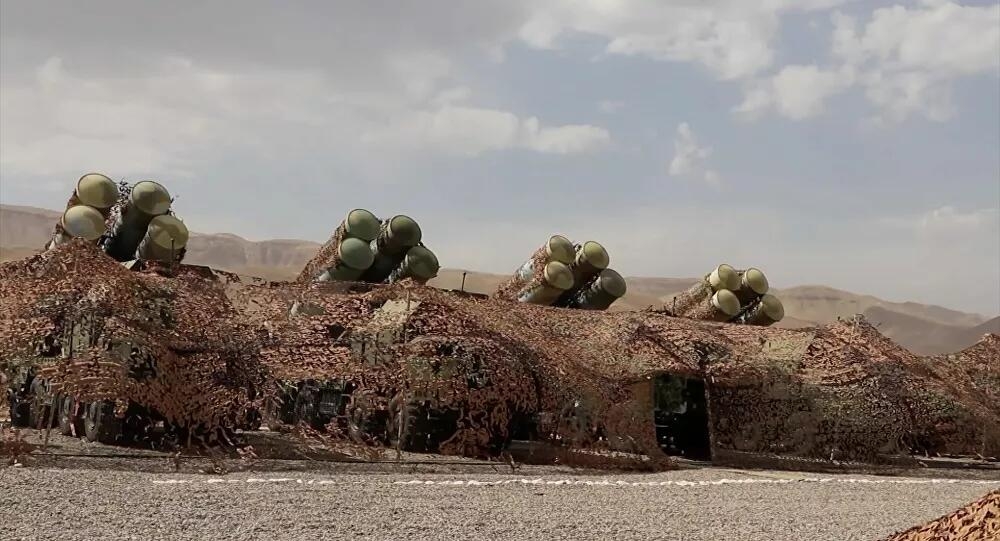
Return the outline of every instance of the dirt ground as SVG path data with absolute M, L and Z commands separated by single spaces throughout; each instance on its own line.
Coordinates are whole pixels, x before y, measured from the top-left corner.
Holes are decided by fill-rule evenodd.
M 763 469 L 741 469 L 685 463 L 680 470 L 660 473 L 626 474 L 552 466 L 517 466 L 429 455 L 384 456 L 379 463 L 359 463 L 341 454 L 308 453 L 308 457 L 290 457 L 282 446 L 284 436 L 257 433 L 255 444 L 265 458 L 250 461 L 237 459 L 175 458 L 160 452 L 88 444 L 76 439 L 51 436 L 49 448 L 24 459 L 24 465 L 0 469 L 0 518 L 4 539 L 437 539 L 663 539 L 874 540 L 935 518 L 1000 487 L 1000 471 L 991 468 L 884 470 L 892 475 Z

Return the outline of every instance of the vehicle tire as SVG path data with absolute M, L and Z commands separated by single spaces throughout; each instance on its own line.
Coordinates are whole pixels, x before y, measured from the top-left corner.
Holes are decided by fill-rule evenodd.
M 84 421 L 84 433 L 88 441 L 110 444 L 116 441 L 120 432 L 120 423 L 114 414 L 114 403 L 110 401 L 89 402 L 86 406 Z

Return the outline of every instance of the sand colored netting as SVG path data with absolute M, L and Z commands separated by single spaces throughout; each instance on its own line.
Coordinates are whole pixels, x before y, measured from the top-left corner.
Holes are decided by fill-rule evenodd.
M 990 492 L 983 497 L 949 514 L 924 524 L 888 537 L 883 541 L 994 541 L 1000 538 L 1000 490 Z
M 275 347 L 264 352 L 263 359 L 273 373 L 289 379 L 344 377 L 375 396 L 405 393 L 431 397 L 436 406 L 459 414 L 457 441 L 482 442 L 477 453 L 469 450 L 477 444 L 465 443 L 455 452 L 478 454 L 508 437 L 514 420 L 536 419 L 539 436 L 588 445 L 610 440 L 629 442 L 631 448 L 649 452 L 652 439 L 648 400 L 641 389 L 657 374 L 666 373 L 707 378 L 713 410 L 712 427 L 715 443 L 722 448 L 833 458 L 873 459 L 882 453 L 932 450 L 990 454 L 1000 450 L 997 408 L 980 387 L 1000 372 L 994 361 L 999 344 L 993 337 L 946 362 L 916 357 L 883 337 L 862 319 L 808 330 L 765 329 L 691 321 L 649 312 L 595 313 L 535 306 L 497 299 L 473 300 L 422 287 L 378 287 L 368 293 L 347 295 L 319 286 L 294 289 L 274 285 L 247 296 L 272 299 Z M 401 318 L 380 320 L 379 310 L 387 301 L 412 305 Z M 287 318 L 287 307 L 295 301 L 318 307 L 323 314 Z M 946 380 L 940 366 L 956 367 Z M 359 355 L 358 341 L 369 344 L 365 353 Z
M 26 367 L 39 366 L 57 388 L 87 399 L 105 398 L 142 403 L 182 426 L 230 426 L 278 382 L 310 379 L 347 383 L 352 429 L 385 432 L 387 419 L 400 415 L 399 404 L 419 404 L 421 415 L 434 420 L 442 452 L 475 456 L 496 455 L 511 438 L 533 437 L 580 448 L 612 449 L 657 455 L 650 396 L 653 379 L 661 373 L 703 378 L 708 388 L 712 439 L 716 448 L 828 458 L 873 460 L 883 453 L 918 452 L 1000 456 L 1000 338 L 990 335 L 971 349 L 949 356 L 922 359 L 893 343 L 860 318 L 814 329 L 787 330 L 711 323 L 671 317 L 662 313 L 581 311 L 530 305 L 503 299 L 472 299 L 406 282 L 391 285 L 252 283 L 206 269 L 180 265 L 175 276 L 129 271 L 87 243 L 75 242 L 30 259 L 0 265 L 0 369 L 11 379 Z
M 31 369 L 51 384 L 52 390 L 87 401 L 116 400 L 121 409 L 129 400 L 156 410 L 172 425 L 210 430 L 217 427 L 232 427 L 254 404 L 256 390 L 263 387 L 264 375 L 259 362 L 259 330 L 240 322 L 241 318 L 213 279 L 184 266 L 175 278 L 129 271 L 91 245 L 76 240 L 64 247 L 18 262 L 0 265 L 0 294 L 4 308 L 0 321 L 0 369 L 12 379 Z

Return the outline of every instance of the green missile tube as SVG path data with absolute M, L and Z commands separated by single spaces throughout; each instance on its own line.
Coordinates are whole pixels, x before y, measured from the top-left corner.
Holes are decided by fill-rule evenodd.
M 423 284 L 436 276 L 440 268 L 438 260 L 434 253 L 422 245 L 418 245 L 409 249 L 400 265 L 391 273 L 388 279 L 388 283 L 393 283 L 409 277 L 418 283 Z
M 523 303 L 542 305 L 550 305 L 554 302 L 567 290 L 573 286 L 573 275 L 568 265 L 557 261 L 552 261 L 547 264 L 539 277 L 533 279 L 524 287 L 520 290 L 517 300 Z
M 88 173 L 80 178 L 77 183 L 75 190 L 75 194 L 76 198 L 80 204 L 92 207 L 100 211 L 104 214 L 118 201 L 119 195 L 118 187 L 113 180 L 103 174 L 95 173 Z
M 361 276 L 371 265 L 374 259 L 369 243 L 359 238 L 348 238 L 343 240 L 337 248 L 338 260 L 337 264 L 324 270 L 315 280 L 320 282 L 333 281 L 357 281 Z
M 624 278 L 617 272 L 611 269 L 604 269 L 585 287 L 575 292 L 568 303 L 568 307 L 592 310 L 605 310 L 616 300 L 624 296 L 627 288 Z
M 740 322 L 747 325 L 768 326 L 781 321 L 784 316 L 784 308 L 779 298 L 771 294 L 764 294 L 759 300 L 740 316 Z
M 570 267 L 573 273 L 576 287 L 580 287 L 587 283 L 601 272 L 607 268 L 610 259 L 607 251 L 600 243 L 593 241 L 587 241 L 576 249 L 574 260 Z
M 769 291 L 769 286 L 768 281 L 763 272 L 755 268 L 750 268 L 746 270 L 739 272 L 739 286 L 734 291 L 744 307 L 748 306 L 753 302 L 758 299 Z
M 179 252 L 184 248 L 189 239 L 189 231 L 185 224 L 179 219 L 171 215 L 160 215 L 151 219 L 147 228 L 146 233 L 137 250 L 138 259 L 171 263 L 176 259 Z
M 361 280 L 372 283 L 384 283 L 390 275 L 403 261 L 408 250 L 419 244 L 422 237 L 422 232 L 416 221 L 406 215 L 397 215 L 383 223 L 379 234 L 376 239 L 371 242 L 371 249 L 375 256 L 374 261 L 367 271 L 361 276 Z
M 154 181 L 142 181 L 134 185 L 113 229 L 112 237 L 105 246 L 105 251 L 119 261 L 126 261 L 134 258 L 139 245 L 145 237 L 148 225 L 154 217 L 166 214 L 171 204 L 171 197 L 166 188 Z
M 368 242 L 375 240 L 379 235 L 381 228 L 381 222 L 374 214 L 367 210 L 358 208 L 350 211 L 342 222 L 340 226 L 343 232 L 341 239 L 352 238 L 356 238 Z
M 419 244 L 422 238 L 422 231 L 416 221 L 406 215 L 396 215 L 384 223 L 375 241 L 378 253 L 386 255 L 395 255 L 404 254 L 409 249 Z

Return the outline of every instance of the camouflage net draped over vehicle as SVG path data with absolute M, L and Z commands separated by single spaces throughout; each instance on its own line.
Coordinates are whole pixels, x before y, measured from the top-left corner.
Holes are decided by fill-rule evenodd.
M 115 400 L 120 411 L 131 402 L 153 409 L 172 425 L 204 431 L 233 426 L 255 405 L 256 391 L 264 388 L 264 374 L 259 359 L 258 331 L 242 322 L 210 271 L 182 266 L 177 276 L 168 278 L 152 272 L 132 272 L 84 241 L 76 241 L 22 261 L 0 264 L 0 298 L 4 307 L 0 316 L 0 368 L 9 380 L 23 379 L 27 370 L 47 381 L 53 391 L 88 401 Z
M 477 300 L 405 282 L 387 286 L 348 284 L 250 284 L 209 269 L 180 265 L 175 277 L 129 271 L 86 243 L 71 243 L 25 261 L 0 265 L 0 368 L 12 379 L 27 366 L 40 366 L 56 388 L 87 397 L 135 401 L 159 412 L 173 424 L 210 427 L 233 425 L 247 408 L 260 405 L 261 390 L 276 391 L 281 383 L 308 380 L 336 382 L 346 404 L 332 424 L 343 436 L 370 443 L 390 443 L 412 427 L 435 438 L 428 450 L 472 456 L 497 455 L 511 439 L 540 439 L 577 449 L 631 450 L 662 462 L 653 424 L 653 380 L 663 374 L 704 379 L 708 395 L 710 435 L 714 449 L 779 453 L 813 457 L 870 460 L 882 453 L 917 451 L 1000 456 L 1000 338 L 992 334 L 965 352 L 945 357 L 918 358 L 885 338 L 861 318 L 814 329 L 789 330 L 700 322 L 652 312 L 593 312 L 543 307 L 499 299 Z
M 658 374 L 706 378 L 711 410 L 711 435 L 716 448 L 830 458 L 871 460 L 881 453 L 920 451 L 994 455 L 1000 453 L 1000 385 L 1000 341 L 992 334 L 975 347 L 948 358 L 919 358 L 886 339 L 861 318 L 815 329 L 791 330 L 726 325 L 680 319 L 650 312 L 599 313 L 554 309 L 495 299 L 473 300 L 424 287 L 378 287 L 367 293 L 348 295 L 323 286 L 296 287 L 276 285 L 245 289 L 237 306 L 252 299 L 257 311 L 269 306 L 263 319 L 273 324 L 272 344 L 263 352 L 263 360 L 278 380 L 343 378 L 352 382 L 354 407 L 388 411 L 393 398 L 408 394 L 430 401 L 432 409 L 451 412 L 459 421 L 440 451 L 479 455 L 492 453 L 530 418 L 537 437 L 582 447 L 606 445 L 655 455 L 649 385 Z M 310 315 L 288 316 L 289 305 L 311 306 Z
M 948 514 L 927 523 L 893 535 L 882 541 L 993 541 L 1000 538 L 1000 489 L 989 493 L 978 500 Z

